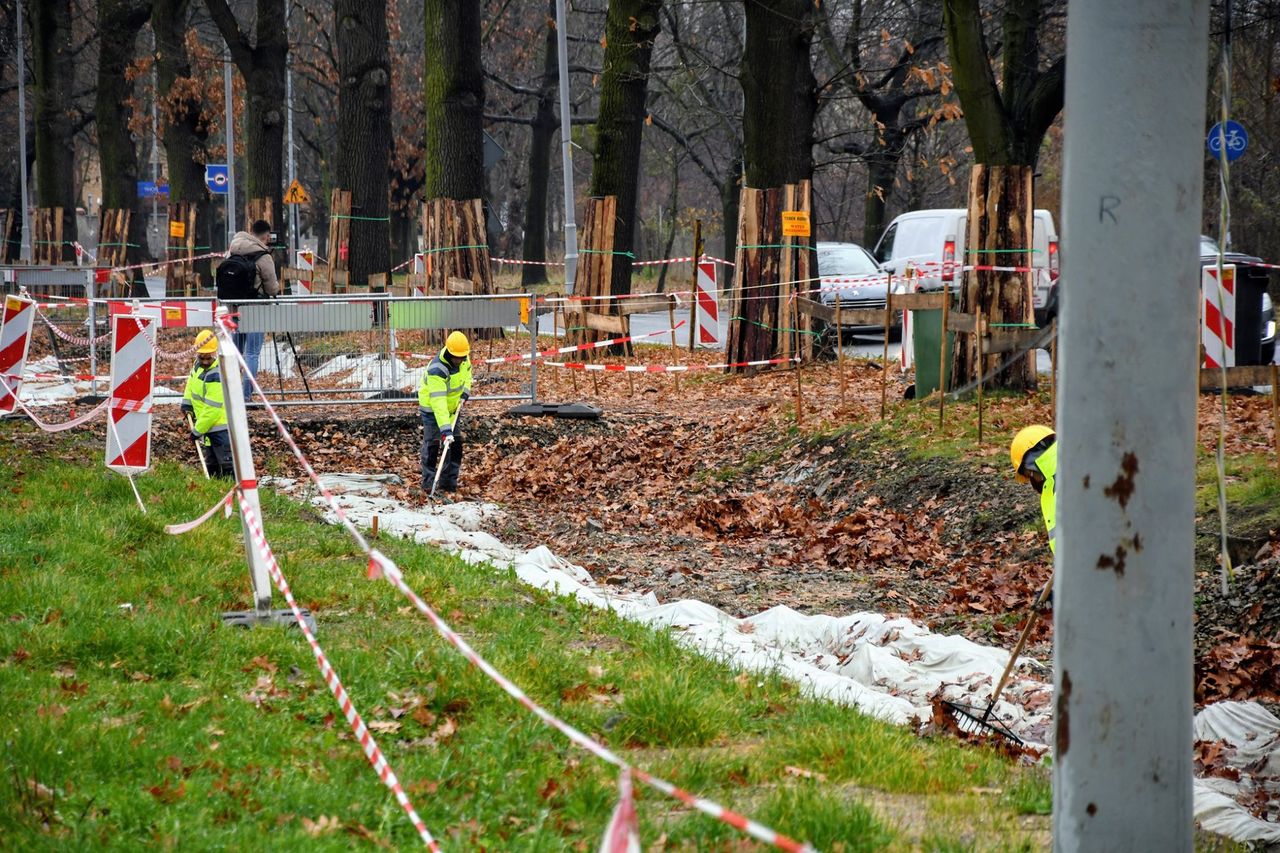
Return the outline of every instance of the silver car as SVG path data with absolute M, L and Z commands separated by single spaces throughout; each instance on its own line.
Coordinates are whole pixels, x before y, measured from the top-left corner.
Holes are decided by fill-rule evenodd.
M 864 248 L 857 244 L 836 242 L 818 242 L 816 247 L 819 273 L 821 278 L 818 300 L 824 305 L 834 307 L 838 296 L 842 309 L 884 309 L 887 299 L 886 294 L 890 276 Z M 847 323 L 842 320 L 842 330 L 858 334 L 874 334 L 883 332 L 883 324 L 868 325 Z M 901 332 L 901 313 L 896 311 L 890 327 L 891 336 Z

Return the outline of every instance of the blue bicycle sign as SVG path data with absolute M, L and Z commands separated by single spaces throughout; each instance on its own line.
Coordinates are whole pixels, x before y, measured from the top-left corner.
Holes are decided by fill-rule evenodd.
M 1248 135 L 1244 127 L 1233 120 L 1229 120 L 1224 124 L 1220 122 L 1214 125 L 1209 132 L 1207 139 L 1207 146 L 1211 155 L 1216 158 L 1221 158 L 1221 150 L 1225 144 L 1227 161 L 1232 162 L 1239 158 L 1248 147 Z

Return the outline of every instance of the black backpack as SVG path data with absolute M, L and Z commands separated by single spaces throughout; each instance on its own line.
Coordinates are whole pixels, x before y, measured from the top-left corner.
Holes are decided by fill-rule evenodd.
M 268 252 L 258 252 L 245 255 L 232 254 L 220 263 L 216 272 L 216 288 L 218 300 L 232 302 L 262 298 L 256 283 L 257 274 L 256 261 Z

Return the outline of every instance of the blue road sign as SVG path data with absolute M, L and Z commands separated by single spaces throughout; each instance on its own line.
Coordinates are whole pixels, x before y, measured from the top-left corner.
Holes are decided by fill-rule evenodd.
M 228 191 L 228 168 L 226 164 L 207 164 L 205 172 L 205 183 L 212 194 L 226 194 Z
M 1248 134 L 1242 125 L 1233 120 L 1227 120 L 1224 128 L 1221 122 L 1214 125 L 1209 132 L 1207 139 L 1207 146 L 1211 155 L 1216 158 L 1220 157 L 1220 149 L 1225 141 L 1227 162 L 1236 161 L 1246 151 L 1248 144 Z
M 168 185 L 162 184 L 157 185 L 155 182 L 147 181 L 137 181 L 137 193 L 139 198 L 144 199 L 148 199 L 168 195 Z

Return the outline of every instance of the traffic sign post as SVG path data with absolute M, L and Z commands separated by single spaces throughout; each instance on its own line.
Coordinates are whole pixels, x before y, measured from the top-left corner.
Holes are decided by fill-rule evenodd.
M 1220 122 L 1215 124 L 1209 132 L 1206 142 L 1208 150 L 1213 157 L 1221 158 L 1221 150 L 1225 145 L 1227 162 L 1233 162 L 1243 155 L 1248 146 L 1248 133 L 1242 125 L 1233 120 L 1228 120 L 1224 123 Z
M 205 183 L 211 193 L 216 194 L 227 194 L 229 177 L 228 172 L 228 168 L 226 164 L 207 164 L 205 171 Z

